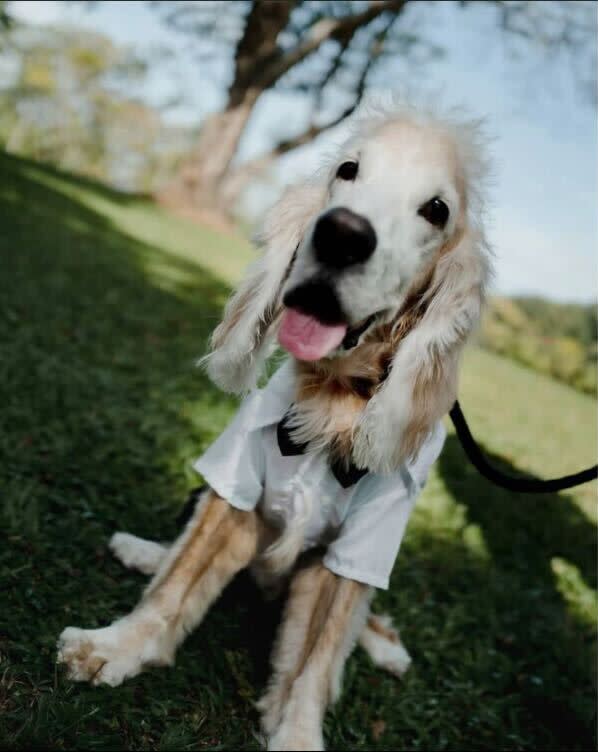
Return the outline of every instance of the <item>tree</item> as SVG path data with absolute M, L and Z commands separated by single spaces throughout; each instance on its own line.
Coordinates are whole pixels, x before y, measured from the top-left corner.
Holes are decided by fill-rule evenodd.
M 175 201 L 220 208 L 231 206 L 247 180 L 277 157 L 310 141 L 326 130 L 340 123 L 356 109 L 374 73 L 393 55 L 420 61 L 441 52 L 408 30 L 403 21 L 406 9 L 417 0 L 325 1 L 309 0 L 244 0 L 236 2 L 153 2 L 169 26 L 192 39 L 204 65 L 211 56 L 230 54 L 232 74 L 228 83 L 226 103 L 221 111 L 206 118 L 202 125 L 196 146 L 180 173 L 176 184 L 169 187 Z M 578 63 L 581 49 L 595 49 L 588 42 L 594 33 L 594 3 L 570 1 L 545 3 L 527 0 L 490 0 L 496 11 L 498 26 L 509 36 L 535 44 L 547 51 L 559 47 L 570 47 Z M 303 91 L 310 97 L 314 116 L 304 131 L 276 142 L 270 152 L 244 165 L 236 165 L 235 160 L 241 138 L 260 96 L 275 87 Z M 588 90 L 594 91 L 594 59 L 579 78 L 587 77 Z M 324 117 L 322 112 L 327 101 L 336 102 L 336 111 Z M 475 0 L 460 0 L 459 7 L 464 8 Z M 425 4 L 434 13 L 434 2 Z
M 182 153 L 191 148 L 193 133 L 165 124 L 159 112 L 142 103 L 118 94 L 114 84 L 140 84 L 145 74 L 145 63 L 129 51 L 121 48 L 102 35 L 80 30 L 54 28 L 44 29 L 14 22 L 3 37 L 4 44 L 0 49 L 0 62 L 9 73 L 0 84 L 0 146 L 10 152 L 22 154 L 100 179 L 124 189 L 140 191 L 155 190 L 165 179 L 170 178 Z

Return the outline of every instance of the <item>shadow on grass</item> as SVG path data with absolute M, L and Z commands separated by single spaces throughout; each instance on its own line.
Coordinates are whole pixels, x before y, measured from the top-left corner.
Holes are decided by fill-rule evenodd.
M 120 205 L 125 206 L 141 202 L 152 202 L 151 194 L 121 191 L 81 174 L 58 168 L 51 164 L 21 156 L 16 156 L 0 150 L 0 166 L 13 178 L 15 174 L 23 175 L 26 170 L 31 169 L 43 175 L 49 176 L 67 182 L 72 187 L 88 190 L 101 197 Z
M 235 402 L 218 392 L 193 364 L 218 318 L 228 288 L 204 269 L 171 256 L 166 264 L 174 272 L 166 287 L 147 271 L 165 264 L 162 252 L 125 234 L 103 216 L 76 199 L 78 186 L 120 201 L 109 189 L 52 171 L 52 177 L 64 182 L 68 192 L 35 177 L 46 168 L 0 155 L 0 255 L 2 259 L 0 330 L 0 446 L 3 473 L 1 518 L 6 541 L 0 551 L 2 606 L 0 610 L 0 737 L 2 746 L 102 749 L 172 746 L 176 748 L 201 730 L 209 739 L 225 738 L 230 746 L 255 745 L 249 719 L 229 727 L 230 714 L 254 716 L 248 697 L 242 694 L 247 683 L 238 625 L 245 606 L 216 614 L 176 670 L 149 675 L 111 692 L 68 684 L 53 669 L 56 636 L 68 624 L 96 627 L 129 610 L 139 597 L 142 580 L 123 569 L 106 554 L 106 540 L 115 529 L 131 530 L 151 538 L 174 538 L 176 514 L 189 486 L 198 482 L 187 466 L 220 430 L 235 407 Z
M 483 613 L 493 614 L 492 620 L 485 625 L 499 655 L 497 665 L 501 664 L 500 653 L 517 669 L 502 689 L 528 716 L 525 722 L 537 737 L 535 748 L 595 749 L 595 625 L 576 619 L 556 586 L 556 575 L 552 563 L 557 556 L 576 567 L 587 585 L 596 589 L 596 530 L 572 499 L 564 494 L 524 495 L 500 489 L 482 478 L 469 463 L 457 438 L 450 435 L 439 461 L 439 471 L 446 488 L 458 503 L 464 505 L 467 522 L 478 527 L 489 558 L 488 565 L 480 582 L 480 627 L 484 628 Z M 507 474 L 521 475 L 517 468 L 495 456 L 490 455 L 491 462 Z M 484 608 L 489 598 L 494 601 L 493 608 Z
M 348 664 L 342 699 L 327 721 L 327 738 L 332 748 L 468 750 L 527 749 L 550 750 L 586 750 L 595 748 L 594 623 L 577 617 L 562 596 L 551 562 L 556 556 L 577 568 L 586 585 L 595 585 L 596 540 L 594 528 L 568 495 L 528 496 L 513 494 L 491 485 L 471 466 L 455 436 L 449 436 L 435 471 L 409 525 L 388 591 L 379 593 L 373 607 L 393 613 L 414 664 L 401 683 L 383 673 L 374 671 L 360 651 Z M 518 469 L 491 455 L 491 461 L 510 474 L 520 474 Z

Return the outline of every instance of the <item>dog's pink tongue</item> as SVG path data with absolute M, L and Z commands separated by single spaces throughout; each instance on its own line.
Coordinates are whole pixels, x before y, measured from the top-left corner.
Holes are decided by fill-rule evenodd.
M 281 345 L 298 359 L 308 361 L 318 360 L 326 355 L 341 343 L 346 333 L 348 327 L 344 324 L 336 325 L 329 325 L 323 324 L 313 317 L 290 308 L 285 310 L 281 323 L 278 338 Z

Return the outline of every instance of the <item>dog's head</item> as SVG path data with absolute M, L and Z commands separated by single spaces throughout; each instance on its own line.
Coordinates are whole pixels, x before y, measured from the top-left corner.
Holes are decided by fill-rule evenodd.
M 302 233 L 289 276 L 283 287 L 281 300 L 288 310 L 283 316 L 280 341 L 298 359 L 311 360 L 343 354 L 342 344 L 348 332 L 360 333 L 381 320 L 389 320 L 396 316 L 416 280 L 422 277 L 442 254 L 463 240 L 468 229 L 469 184 L 473 157 L 470 147 L 465 153 L 463 138 L 436 122 L 412 115 L 375 123 L 360 132 L 345 145 L 323 179 L 324 188 L 320 210 L 310 217 Z
M 243 391 L 254 386 L 262 364 L 277 339 L 296 359 L 313 361 L 343 357 L 373 326 L 399 321 L 406 302 L 416 294 L 437 321 L 456 316 L 470 298 L 478 310 L 488 269 L 481 225 L 482 207 L 480 187 L 485 165 L 479 145 L 478 124 L 451 118 L 440 119 L 407 110 L 360 119 L 354 134 L 325 169 L 309 182 L 289 189 L 269 213 L 261 238 L 265 251 L 227 307 L 224 319 L 213 335 L 213 351 L 208 358 L 208 372 L 219 385 L 230 391 Z

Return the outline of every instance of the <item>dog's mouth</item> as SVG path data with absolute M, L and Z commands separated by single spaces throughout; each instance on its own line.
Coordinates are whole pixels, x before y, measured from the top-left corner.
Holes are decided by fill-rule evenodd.
M 350 350 L 357 345 L 361 337 L 380 317 L 384 313 L 383 309 L 354 324 L 350 323 L 332 286 L 325 279 L 312 279 L 288 291 L 283 298 L 285 309 L 282 316 L 278 334 L 279 343 L 299 360 L 315 361 L 327 356 L 340 347 L 344 350 Z
M 287 308 L 283 314 L 279 331 L 278 338 L 281 345 L 299 360 L 314 361 L 321 359 L 337 348 L 344 340 L 348 328 L 346 323 L 328 324 L 322 322 L 312 315 L 293 308 Z
M 342 343 L 348 328 L 347 318 L 334 290 L 326 279 L 311 279 L 290 290 L 284 295 L 283 302 L 286 307 L 282 317 L 278 338 L 281 345 L 298 359 L 306 361 L 315 361 L 327 356 Z

